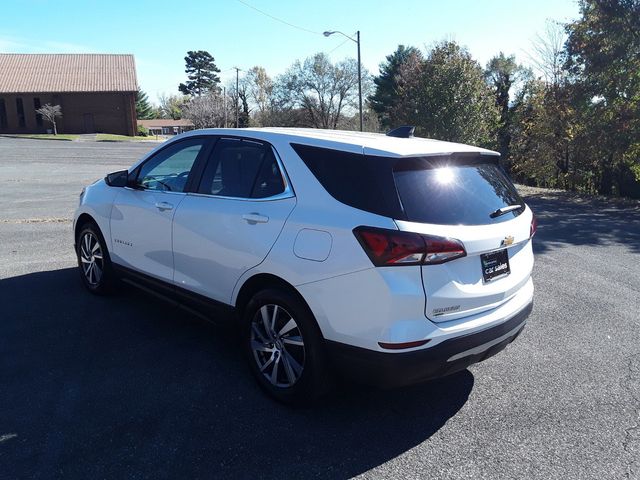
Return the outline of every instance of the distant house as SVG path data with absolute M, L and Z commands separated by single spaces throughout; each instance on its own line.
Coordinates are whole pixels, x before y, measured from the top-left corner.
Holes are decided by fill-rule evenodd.
M 152 119 L 150 120 L 138 120 L 138 125 L 145 127 L 149 130 L 150 135 L 176 135 L 194 129 L 194 125 L 190 120 L 184 119 L 175 120 L 171 119 Z
M 94 133 L 101 132 L 134 136 L 137 129 L 135 103 L 137 80 L 133 55 L 97 54 L 0 54 L 0 133 L 46 133 L 52 126 L 34 111 L 47 103 L 61 106 L 62 116 L 57 123 L 59 133 Z

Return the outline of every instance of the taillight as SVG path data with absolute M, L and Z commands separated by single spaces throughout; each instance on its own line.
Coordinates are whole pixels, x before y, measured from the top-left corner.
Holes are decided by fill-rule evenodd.
M 426 253 L 423 263 L 428 264 L 440 264 L 458 258 L 466 256 L 466 252 L 461 242 L 455 239 L 426 235 L 421 235 L 426 244 Z
M 537 219 L 535 215 L 532 211 L 532 218 L 530 228 L 530 238 L 532 238 L 535 234 L 537 230 Z
M 434 264 L 440 264 L 467 255 L 464 247 L 460 241 L 443 237 L 370 227 L 358 227 L 353 231 L 356 237 L 375 266 L 388 266 Z

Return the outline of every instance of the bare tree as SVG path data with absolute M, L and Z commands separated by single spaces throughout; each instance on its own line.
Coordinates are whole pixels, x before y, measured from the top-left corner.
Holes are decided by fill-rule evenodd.
M 256 123 L 260 126 L 266 126 L 269 122 L 269 118 L 273 108 L 273 104 L 274 84 L 264 68 L 259 66 L 255 66 L 249 70 L 242 80 L 247 88 L 249 98 L 254 107 L 255 114 L 254 115 Z
M 229 82 L 226 91 L 230 98 L 231 105 L 234 109 L 233 118 L 235 118 L 235 108 L 238 107 L 238 128 L 244 128 L 249 127 L 250 123 L 252 108 L 249 103 L 250 98 L 249 84 L 246 80 L 246 75 L 240 81 L 236 92 L 236 87 L 235 80 Z
M 549 21 L 546 26 L 544 34 L 537 34 L 532 46 L 533 52 L 528 55 L 536 71 L 541 73 L 547 83 L 551 85 L 556 86 L 560 84 L 564 78 L 565 74 L 564 65 L 564 46 L 567 36 L 562 25 Z
M 222 96 L 212 93 L 192 98 L 183 108 L 183 117 L 192 121 L 196 129 L 222 127 L 224 123 L 225 114 L 224 109 L 224 100 Z
M 180 119 L 182 116 L 182 110 L 184 106 L 188 101 L 189 97 L 181 95 L 169 95 L 163 94 L 159 96 L 159 111 L 163 119 L 164 118 L 170 118 L 176 120 Z
M 46 104 L 40 108 L 36 110 L 36 113 L 42 116 L 46 120 L 52 124 L 53 128 L 54 135 L 57 135 L 57 131 L 56 118 L 62 117 L 61 106 L 57 105 Z
M 358 79 L 357 74 L 357 62 L 353 60 L 346 60 L 335 65 L 331 63 L 327 55 L 323 53 L 319 53 L 303 62 L 297 61 L 285 75 L 279 80 L 290 94 L 290 101 L 295 107 L 303 109 L 307 115 L 307 121 L 309 125 L 318 128 L 337 128 L 345 111 L 356 108 Z M 364 77 L 369 76 L 364 71 Z M 366 91 L 362 94 L 366 96 Z

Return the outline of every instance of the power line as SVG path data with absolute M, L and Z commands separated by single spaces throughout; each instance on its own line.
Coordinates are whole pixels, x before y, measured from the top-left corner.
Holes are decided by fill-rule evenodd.
M 323 33 L 310 30 L 296 25 L 274 16 L 255 7 L 249 4 L 242 0 L 236 0 L 240 3 L 274 20 L 296 29 L 309 33 L 319 35 Z
M 332 53 L 341 47 L 345 44 L 351 40 L 348 38 L 341 43 L 333 49 L 327 53 L 330 54 Z

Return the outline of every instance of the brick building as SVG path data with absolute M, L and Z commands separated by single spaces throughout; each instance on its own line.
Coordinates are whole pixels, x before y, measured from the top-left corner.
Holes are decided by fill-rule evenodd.
M 175 120 L 171 119 L 151 119 L 149 120 L 138 120 L 138 125 L 139 125 L 148 129 L 150 135 L 176 135 L 194 129 L 194 125 L 190 120 L 184 119 Z
M 61 106 L 62 116 L 57 122 L 58 133 L 110 133 L 134 136 L 137 129 L 136 121 L 135 98 L 137 83 L 134 59 L 132 55 L 92 54 L 0 54 L 0 133 L 45 133 L 53 127 L 34 111 L 47 103 Z

